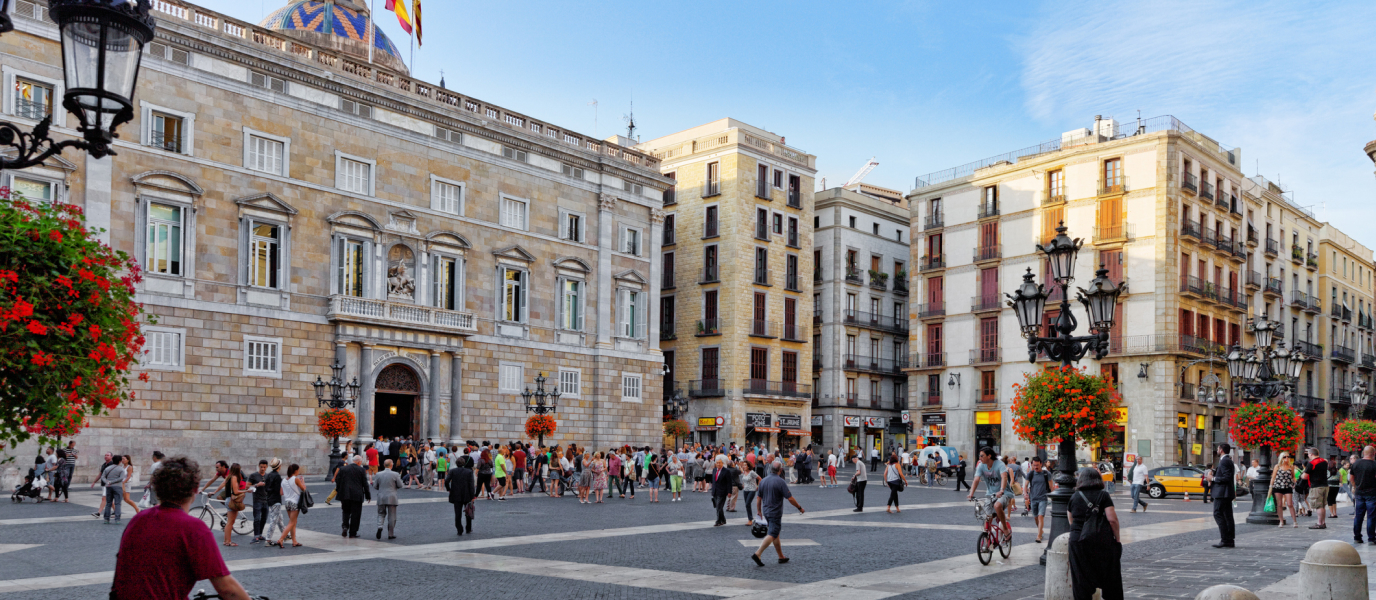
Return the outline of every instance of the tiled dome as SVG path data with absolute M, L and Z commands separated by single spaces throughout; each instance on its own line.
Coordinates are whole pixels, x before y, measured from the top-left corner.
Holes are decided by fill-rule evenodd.
M 340 5 L 333 1 L 311 0 L 293 0 L 264 19 L 259 25 L 314 44 L 330 47 L 361 57 L 367 57 L 367 29 L 369 22 L 368 13 Z M 375 29 L 374 61 L 390 68 L 404 72 L 408 71 L 397 48 L 380 29 Z

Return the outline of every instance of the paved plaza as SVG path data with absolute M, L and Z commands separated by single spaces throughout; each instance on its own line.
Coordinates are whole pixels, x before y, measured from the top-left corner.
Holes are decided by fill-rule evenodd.
M 712 527 L 714 514 L 707 494 L 687 493 L 683 502 L 650 503 L 643 490 L 634 500 L 611 498 L 597 506 L 535 494 L 501 502 L 479 501 L 473 536 L 455 537 L 451 507 L 440 492 L 403 490 L 396 540 L 374 540 L 375 505 L 365 505 L 361 539 L 339 537 L 339 508 L 322 504 L 331 484 L 317 480 L 311 484 L 318 505 L 300 519 L 302 548 L 280 549 L 248 544 L 252 536 L 236 536 L 239 547 L 220 547 L 232 571 L 251 593 L 274 598 L 454 597 L 507 598 L 912 598 L 1041 598 L 1043 576 L 1032 518 L 1015 517 L 1013 556 L 981 567 L 973 553 L 980 528 L 964 492 L 915 486 L 900 494 L 905 507 L 901 515 L 885 514 L 882 504 L 888 494 L 872 480 L 866 512 L 855 514 L 844 487 L 791 486 L 807 513 L 801 516 L 787 506 L 783 533 L 791 563 L 779 566 L 768 553 L 765 567 L 756 567 L 747 556 L 754 545 L 741 504 L 727 527 Z M 1207 546 L 1218 539 L 1208 503 L 1168 500 L 1153 502 L 1148 513 L 1119 512 L 1124 532 L 1124 578 L 1129 598 L 1190 598 L 1209 585 L 1233 583 L 1261 593 L 1264 598 L 1290 598 L 1299 562 L 1308 546 L 1321 538 L 1349 539 L 1349 506 L 1328 530 L 1286 529 L 1242 524 L 1247 503 L 1238 504 L 1238 548 L 1224 552 Z M 7 600 L 105 597 L 123 525 L 107 525 L 89 515 L 99 501 L 95 491 L 81 490 L 69 504 L 0 504 L 0 594 Z M 1125 508 L 1129 499 L 1120 489 L 1114 500 Z

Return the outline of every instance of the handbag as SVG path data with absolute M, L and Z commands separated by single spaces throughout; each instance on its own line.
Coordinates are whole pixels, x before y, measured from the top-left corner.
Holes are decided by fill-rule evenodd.
M 1023 495 L 1023 489 L 1021 484 L 1014 482 L 1012 485 L 1012 491 L 1015 496 L 1019 496 Z
M 856 482 L 851 480 L 847 488 L 847 492 L 853 495 L 856 493 L 857 489 Z
M 465 517 L 471 520 L 475 515 L 475 505 L 473 501 L 471 501 L 465 505 L 464 510 Z
M 232 495 L 227 502 L 227 507 L 229 510 L 237 512 L 246 510 L 246 506 L 244 502 L 244 493 L 242 492 L 232 494 Z
M 309 490 L 302 490 L 300 503 L 301 507 L 301 511 L 304 515 L 307 509 L 314 506 L 314 500 Z
M 140 510 L 150 508 L 152 507 L 151 500 L 151 491 L 146 488 L 139 500 L 136 504 Z

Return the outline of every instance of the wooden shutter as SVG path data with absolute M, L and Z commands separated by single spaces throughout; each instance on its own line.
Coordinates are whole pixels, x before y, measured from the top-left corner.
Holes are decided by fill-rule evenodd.
M 980 244 L 981 248 L 992 248 L 998 244 L 998 221 L 986 223 L 980 225 Z
M 751 378 L 753 380 L 763 381 L 768 379 L 767 370 L 767 350 L 763 348 L 751 348 L 751 362 L 750 366 Z
M 937 276 L 928 278 L 928 288 L 927 286 L 928 296 L 927 301 L 931 304 L 938 305 L 943 302 L 944 296 L 944 290 L 943 277 Z
M 998 296 L 998 267 L 991 267 L 980 270 L 980 277 L 981 301 L 986 300 L 992 297 L 996 299 Z
M 1065 208 L 1063 205 L 1046 209 L 1043 214 L 1041 243 L 1044 245 L 1050 242 L 1056 235 L 1056 229 L 1065 217 Z

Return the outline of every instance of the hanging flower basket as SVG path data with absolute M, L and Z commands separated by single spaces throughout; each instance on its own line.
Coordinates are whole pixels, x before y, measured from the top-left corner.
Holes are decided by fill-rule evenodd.
M 336 437 L 345 437 L 353 433 L 357 421 L 353 413 L 344 409 L 328 409 L 319 413 L 318 422 L 319 433 L 328 439 Z
M 1230 436 L 1242 447 L 1258 447 L 1262 445 L 1269 445 L 1276 450 L 1294 450 L 1300 443 L 1303 426 L 1303 420 L 1291 409 L 1283 405 L 1264 403 L 1244 404 L 1230 413 Z
M 1345 452 L 1354 453 L 1358 452 L 1367 445 L 1376 446 L 1376 422 L 1365 420 L 1345 420 L 1335 425 L 1334 434 L 1335 443 Z
M 1073 367 L 1062 367 L 1024 375 L 1024 384 L 1014 384 L 1015 397 L 1011 409 L 1015 433 L 1022 439 L 1036 445 L 1060 442 L 1070 437 L 1092 443 L 1107 437 L 1114 416 L 1113 407 L 1120 403 L 1120 397 L 1111 379 L 1103 375 L 1092 375 Z
M 665 421 L 663 425 L 664 435 L 674 437 L 686 437 L 689 433 L 689 427 L 686 421 L 681 420 L 673 420 Z
M 556 429 L 556 422 L 554 418 L 548 415 L 532 415 L 526 420 L 525 431 L 528 438 L 535 438 L 552 435 Z

